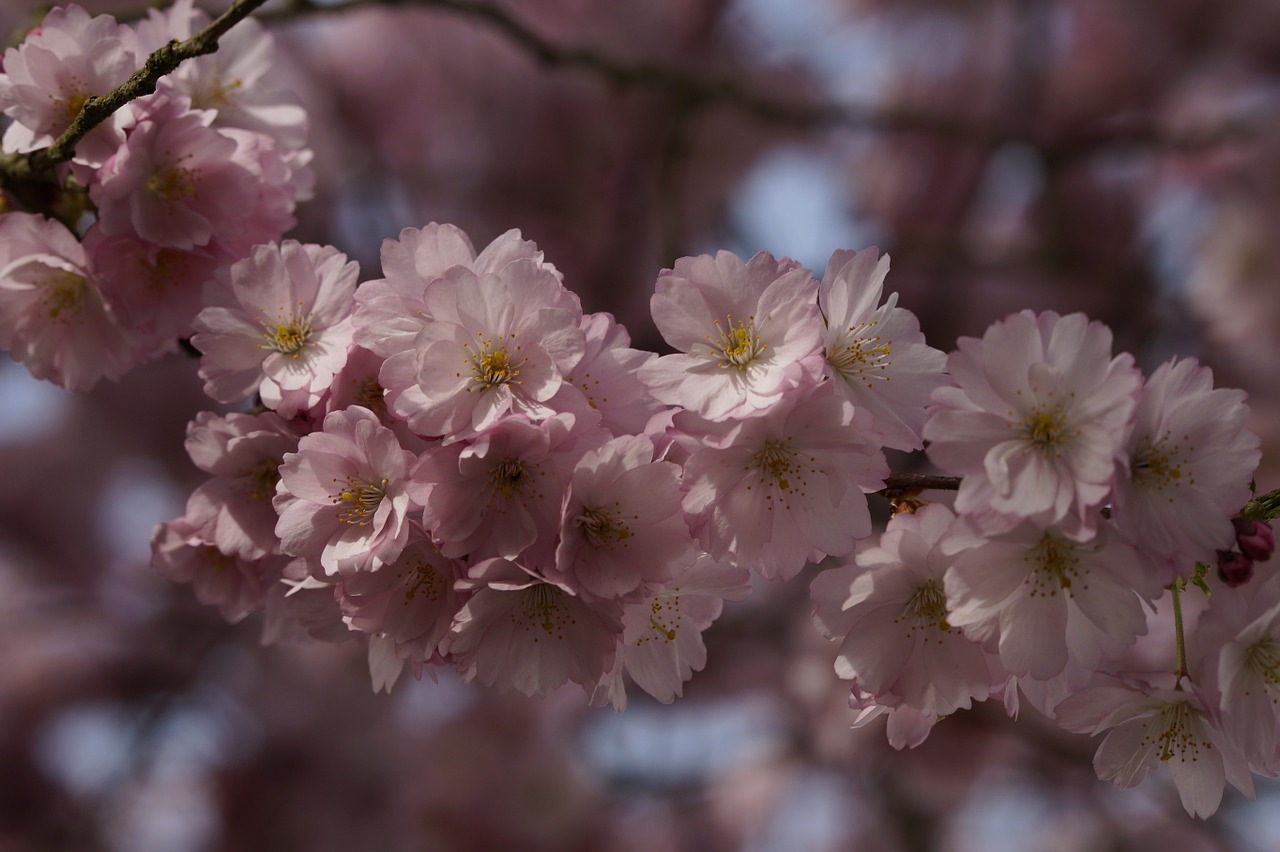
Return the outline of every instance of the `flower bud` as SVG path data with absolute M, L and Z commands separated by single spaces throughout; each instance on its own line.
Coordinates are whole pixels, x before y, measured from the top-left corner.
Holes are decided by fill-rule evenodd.
M 1253 575 L 1253 561 L 1243 554 L 1232 551 L 1218 551 L 1218 576 L 1228 587 L 1238 587 L 1249 581 Z
M 1274 533 L 1270 526 L 1264 521 L 1241 518 L 1234 518 L 1233 522 L 1236 532 L 1237 546 L 1243 555 L 1254 561 L 1267 561 L 1276 550 L 1276 542 Z

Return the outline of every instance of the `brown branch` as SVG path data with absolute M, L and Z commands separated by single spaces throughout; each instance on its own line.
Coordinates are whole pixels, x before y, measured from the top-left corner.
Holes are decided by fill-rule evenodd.
M 55 181 L 53 167 L 72 158 L 79 141 L 126 104 L 140 97 L 154 93 L 159 80 L 176 69 L 185 60 L 212 53 L 217 50 L 219 39 L 236 24 L 264 4 L 267 0 L 238 0 L 228 10 L 191 38 L 180 42 L 175 39 L 149 55 L 143 66 L 126 81 L 105 95 L 89 97 L 72 123 L 50 147 L 12 158 L 4 166 L 6 180 L 27 181 Z
M 958 490 L 962 481 L 961 477 L 920 474 L 892 474 L 884 480 L 885 488 L 877 493 L 883 493 L 931 490 Z

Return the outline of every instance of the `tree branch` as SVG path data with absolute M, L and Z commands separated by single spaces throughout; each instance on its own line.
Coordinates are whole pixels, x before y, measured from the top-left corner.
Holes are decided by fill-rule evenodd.
M 961 477 L 919 474 L 892 474 L 884 480 L 885 488 L 878 492 L 890 497 L 907 493 L 928 490 L 958 490 L 962 481 Z
M 1254 137 L 1260 131 L 1257 123 L 1234 121 L 1188 131 L 1172 131 L 1146 119 L 1127 119 L 1055 140 L 1039 140 L 1020 117 L 1007 121 L 991 118 L 972 120 L 925 110 L 891 107 L 869 107 L 825 101 L 800 102 L 792 97 L 766 95 L 730 78 L 708 79 L 655 63 L 621 61 L 594 47 L 556 44 L 517 19 L 502 6 L 483 0 L 341 0 L 321 3 L 316 0 L 292 0 L 284 8 L 258 16 L 265 22 L 287 21 L 305 15 L 330 15 L 370 7 L 437 9 L 478 22 L 501 34 L 546 67 L 583 70 L 622 88 L 647 88 L 665 91 L 687 108 L 704 104 L 726 105 L 765 122 L 805 128 L 840 127 L 893 134 L 922 133 L 980 147 L 1018 139 L 1040 145 L 1055 157 L 1069 159 L 1116 147 L 1187 151 L 1211 147 L 1227 140 Z
M 105 95 L 89 97 L 72 123 L 50 147 L 12 158 L 4 166 L 6 181 L 55 181 L 53 167 L 72 158 L 79 142 L 90 132 L 126 104 L 142 96 L 154 93 L 159 79 L 176 70 L 184 60 L 216 52 L 220 38 L 235 25 L 264 4 L 267 0 L 239 0 L 224 13 L 186 41 L 173 40 L 148 56 L 143 66 L 126 81 Z

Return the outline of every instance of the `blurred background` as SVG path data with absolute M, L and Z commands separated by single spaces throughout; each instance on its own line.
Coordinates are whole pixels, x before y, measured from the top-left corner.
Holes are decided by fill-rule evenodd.
M 764 248 L 822 271 L 832 250 L 876 245 L 893 256 L 889 283 L 940 349 L 1018 309 L 1081 311 L 1107 323 L 1147 371 L 1173 355 L 1198 356 L 1213 367 L 1218 385 L 1245 388 L 1264 450 L 1260 489 L 1280 488 L 1280 9 L 1271 0 L 540 0 L 271 3 L 260 16 L 277 38 L 278 85 L 292 89 L 310 112 L 318 195 L 300 208 L 295 239 L 336 245 L 376 278 L 381 240 L 434 220 L 459 224 L 479 247 L 511 227 L 537 242 L 590 311 L 610 310 L 629 327 L 636 346 L 665 351 L 647 313 L 654 279 L 679 256 L 729 249 L 745 256 Z M 261 646 L 256 616 L 232 626 L 147 567 L 152 526 L 179 515 L 199 475 L 182 450 L 186 421 L 207 407 L 192 359 L 175 356 L 79 396 L 34 380 L 6 358 L 0 374 L 0 852 L 282 850 L 752 850 L 1260 850 L 1280 849 L 1280 787 L 1262 781 L 1254 804 L 1229 789 L 1221 811 L 1205 823 L 1186 817 L 1165 772 L 1122 794 L 1093 776 L 1094 740 L 1064 734 L 1030 710 L 1014 725 L 996 705 L 955 714 L 915 751 L 893 753 L 879 724 L 856 732 L 828 646 L 809 622 L 808 578 L 758 588 L 707 633 L 710 663 L 672 707 L 635 695 L 626 714 L 589 708 L 576 686 L 541 702 L 470 687 L 447 672 L 373 696 L 362 649 L 354 644 Z M 41 17 L 34 4 L 5 0 L 1 25 L 13 44 Z M 144 13 L 138 3 L 88 3 L 128 20 Z

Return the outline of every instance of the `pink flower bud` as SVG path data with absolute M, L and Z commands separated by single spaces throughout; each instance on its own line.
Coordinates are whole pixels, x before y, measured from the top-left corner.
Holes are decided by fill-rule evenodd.
M 1218 551 L 1218 575 L 1223 582 L 1230 587 L 1238 587 L 1249 581 L 1253 575 L 1253 561 L 1243 554 L 1232 551 Z
M 1267 561 L 1276 550 L 1276 542 L 1274 532 L 1266 522 L 1242 518 L 1234 518 L 1233 522 L 1235 529 L 1238 548 L 1245 556 L 1254 561 Z

